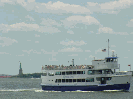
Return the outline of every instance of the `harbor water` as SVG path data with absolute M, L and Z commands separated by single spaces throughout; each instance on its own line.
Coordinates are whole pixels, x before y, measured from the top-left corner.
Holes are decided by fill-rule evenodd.
M 55 91 L 45 91 L 41 90 L 41 85 L 40 87 L 41 79 L 37 79 L 21 78 L 0 78 L 0 99 L 133 99 L 133 76 L 132 78 L 129 92 L 117 91 L 74 91 L 70 92 L 70 91 L 65 92 Z

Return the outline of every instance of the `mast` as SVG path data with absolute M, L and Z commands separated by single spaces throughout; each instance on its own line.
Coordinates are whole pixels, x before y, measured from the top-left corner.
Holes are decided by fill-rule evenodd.
M 108 40 L 108 58 L 109 56 L 109 38 Z

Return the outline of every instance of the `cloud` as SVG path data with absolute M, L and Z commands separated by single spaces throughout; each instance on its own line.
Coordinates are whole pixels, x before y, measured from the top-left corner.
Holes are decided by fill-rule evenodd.
M 70 56 L 78 56 L 78 54 L 73 54 L 71 55 L 67 55 Z
M 0 52 L 0 54 L 10 54 L 5 52 L 4 52 Z
M 67 31 L 67 33 L 72 34 L 74 34 L 74 32 L 70 30 L 71 31 Z
M 84 51 L 80 48 L 77 48 L 74 47 L 70 48 L 65 48 L 58 51 L 60 52 L 82 52 Z
M 35 12 L 42 13 L 46 13 L 61 14 L 67 14 L 71 13 L 78 14 L 91 14 L 90 10 L 85 7 L 79 5 L 64 3 L 59 1 L 55 2 L 48 1 L 50 2 L 46 3 L 43 3 L 35 2 L 35 0 L 27 0 L 27 2 L 24 0 L 1 0 L 1 2 L 2 4 L 0 5 L 4 5 L 5 3 L 17 5 L 21 5 L 23 7 L 28 11 L 32 11 L 34 10 Z
M 35 34 L 35 37 L 40 37 L 40 35 Z
M 85 52 L 92 52 L 89 50 L 85 50 Z
M 66 19 L 61 21 L 62 23 L 63 21 L 64 26 L 67 27 L 74 28 L 76 24 L 81 24 L 90 25 L 95 24 L 96 25 L 100 25 L 99 21 L 93 17 L 89 16 L 71 16 L 67 18 Z
M 22 55 L 16 55 L 19 56 L 24 56 L 24 54 L 20 54 Z
M 59 61 L 55 58 L 53 57 L 55 56 L 59 53 L 57 51 L 56 53 L 53 49 L 52 52 L 49 52 L 43 49 L 40 50 L 44 53 L 42 54 L 51 54 L 52 55 L 52 59 L 49 58 L 49 61 Z
M 39 41 L 35 41 L 35 43 L 39 43 Z
M 61 41 L 60 44 L 68 46 L 69 45 L 74 45 L 79 46 L 87 44 L 87 42 L 86 44 L 83 40 L 79 41 L 75 41 L 71 40 L 73 41 Z
M 114 34 L 119 35 L 117 34 L 122 35 L 130 35 L 126 32 L 114 32 L 113 29 L 112 29 L 108 27 L 102 27 L 98 29 L 98 33 L 95 34 L 99 34 L 104 33 Z
M 0 35 L 0 40 L 4 41 L 2 42 L 4 43 L 0 43 L 0 44 L 2 47 L 12 45 L 14 43 L 18 43 L 18 41 L 14 39 L 12 39 L 8 37 L 1 37 Z
M 42 22 L 41 23 L 42 25 L 51 26 L 61 26 L 62 24 L 57 22 L 54 20 L 47 18 L 48 19 L 42 18 Z
M 24 17 L 27 18 L 31 21 L 35 21 L 34 18 L 30 17 L 32 16 L 27 15 L 27 16 Z
M 126 26 L 131 27 L 133 27 L 133 19 L 131 19 Z
M 133 41 L 127 41 L 127 43 L 133 43 Z
M 129 6 L 133 5 L 133 1 L 131 0 L 120 0 L 116 1 L 112 1 L 99 4 L 97 3 L 91 2 L 87 2 L 87 8 L 90 9 L 91 12 L 98 12 L 111 14 L 115 14 L 119 13 L 121 9 L 125 9 L 131 7 Z
M 32 53 L 41 54 L 41 52 L 37 52 L 37 51 L 32 49 L 30 50 L 23 50 L 21 51 L 28 53 L 29 55 L 32 51 Z
M 127 58 L 129 57 L 125 57 L 123 58 Z
M 89 58 L 94 58 L 95 56 L 90 55 Z
M 54 27 L 40 26 L 37 24 L 29 24 L 22 22 L 20 23 L 18 23 L 10 25 L 4 24 L 0 24 L 0 31 L 2 31 L 4 33 L 8 33 L 10 31 L 27 31 L 25 32 L 30 31 L 35 31 L 43 33 L 57 33 L 61 31 L 59 30 L 58 29 Z

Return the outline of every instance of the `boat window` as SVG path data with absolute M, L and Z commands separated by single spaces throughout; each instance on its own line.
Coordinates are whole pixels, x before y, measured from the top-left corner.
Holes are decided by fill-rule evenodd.
M 86 82 L 94 82 L 94 78 L 88 78 L 87 77 Z
M 58 82 L 56 78 L 55 83 L 57 83 Z
M 83 74 L 85 74 L 85 71 L 83 71 Z
M 102 74 L 102 70 L 95 70 L 95 74 Z
M 108 62 L 110 62 L 110 58 L 109 57 Z
M 72 75 L 72 71 L 66 71 L 66 75 Z
M 82 79 L 82 82 L 85 82 L 85 79 Z
M 72 79 L 69 79 L 69 82 L 72 82 Z
M 69 71 L 66 71 L 66 75 L 69 75 Z
M 56 72 L 55 75 L 61 75 L 61 72 Z
M 73 71 L 73 74 L 76 74 L 76 71 Z
M 101 77 L 97 77 L 96 79 L 97 81 L 101 81 Z
M 110 80 L 112 79 L 112 77 L 108 77 L 105 79 Z
M 70 71 L 69 74 L 72 75 L 72 71 Z
M 115 60 L 112 58 L 111 61 L 112 62 Z
M 81 82 L 81 79 L 77 79 L 77 82 Z
M 76 82 L 76 79 L 73 79 L 73 82 Z
M 62 72 L 62 75 L 65 75 L 65 72 Z
M 88 70 L 88 75 L 93 75 L 94 73 L 94 71 L 90 70 Z
M 58 79 L 58 83 L 61 83 L 61 79 Z
M 77 74 L 80 74 L 80 71 L 77 71 Z
M 66 81 L 67 83 L 69 79 L 66 79 Z
M 62 79 L 63 84 L 65 81 L 65 79 Z
M 41 76 L 47 76 L 47 73 L 45 72 L 41 74 L 43 75 Z
M 54 73 L 53 72 L 49 72 L 48 75 L 50 76 L 54 76 Z

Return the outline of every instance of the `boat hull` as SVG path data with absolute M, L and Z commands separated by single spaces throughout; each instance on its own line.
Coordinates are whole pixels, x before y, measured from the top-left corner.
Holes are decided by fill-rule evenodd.
M 78 91 L 76 90 L 85 91 L 96 91 L 111 90 L 124 90 L 129 91 L 130 85 L 129 83 L 125 84 L 121 84 L 107 85 L 98 85 L 100 86 L 96 85 L 82 86 L 42 86 L 42 90 L 55 91 Z

